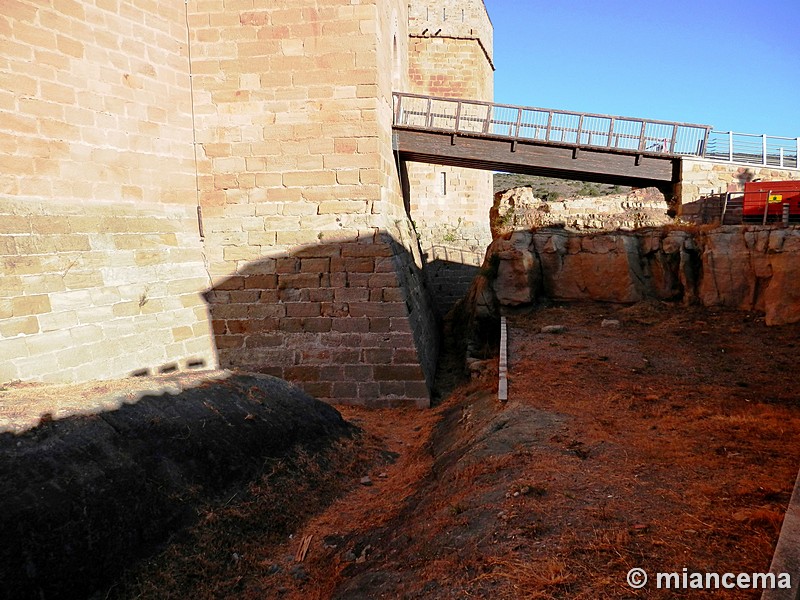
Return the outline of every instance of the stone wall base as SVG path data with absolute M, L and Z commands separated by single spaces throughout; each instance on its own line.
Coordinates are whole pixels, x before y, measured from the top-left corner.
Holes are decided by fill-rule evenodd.
M 743 191 L 745 183 L 756 180 L 771 181 L 800 180 L 800 169 L 780 168 L 770 166 L 736 163 L 724 163 L 696 158 L 684 158 L 681 162 L 681 180 L 676 186 L 676 194 L 682 204 L 689 204 L 707 196 L 730 192 Z
M 435 371 L 437 344 L 436 329 L 426 301 L 420 271 L 402 247 L 386 234 L 379 234 L 373 239 L 304 246 L 251 263 L 237 274 L 220 282 L 207 294 L 221 367 L 269 374 L 289 380 L 313 396 L 326 401 L 373 406 L 411 404 L 421 407 L 430 406 L 430 389 Z
M 136 373 L 154 373 L 217 365 L 206 305 L 201 294 L 210 282 L 205 268 L 194 206 L 148 204 L 144 206 L 121 202 L 99 203 L 55 201 L 4 201 L 0 203 L 0 383 L 17 380 L 57 383 L 74 383 L 123 377 Z

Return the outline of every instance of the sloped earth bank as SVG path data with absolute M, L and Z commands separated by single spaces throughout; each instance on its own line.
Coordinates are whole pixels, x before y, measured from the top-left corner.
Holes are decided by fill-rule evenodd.
M 207 514 L 186 538 L 143 567 L 130 573 L 125 584 L 111 591 L 119 597 L 346 599 L 405 598 L 441 599 L 456 598 L 705 598 L 708 592 L 628 588 L 625 576 L 635 566 L 650 572 L 767 572 L 800 461 L 798 391 L 795 363 L 800 326 L 766 327 L 761 316 L 740 312 L 681 307 L 654 301 L 628 306 L 592 304 L 552 306 L 510 316 L 510 401 L 503 406 L 495 400 L 496 368 L 483 379 L 459 383 L 434 411 L 371 411 L 341 406 L 342 414 L 370 434 L 367 445 L 397 454 L 395 462 L 380 461 L 360 473 L 324 469 L 314 486 L 286 480 L 276 491 L 284 507 L 311 503 L 323 483 L 333 481 L 350 490 L 322 512 L 300 514 L 280 535 L 266 535 L 246 524 L 278 516 L 269 503 L 232 504 Z M 724 591 L 724 598 L 759 598 L 760 590 Z M 541 326 L 564 324 L 562 334 L 540 334 Z M 454 368 L 439 381 L 445 391 L 453 381 Z M 303 561 L 295 554 L 304 540 L 309 547 Z
M 282 477 L 291 472 L 293 489 L 314 486 L 320 472 L 328 467 L 346 474 L 348 467 L 365 461 L 357 429 L 344 421 L 332 407 L 313 399 L 287 382 L 272 377 L 235 375 L 223 379 L 209 380 L 182 392 L 126 397 L 128 403 L 114 402 L 108 391 L 131 392 L 141 380 L 90 386 L 20 386 L 0 392 L 4 426 L 16 432 L 0 433 L 0 597 L 16 600 L 28 598 L 86 598 L 96 591 L 101 599 L 128 565 L 150 554 L 199 518 L 206 523 L 218 509 L 234 502 L 245 509 L 259 493 L 274 512 L 266 530 L 282 533 L 303 515 L 320 509 L 339 491 L 335 483 L 321 484 L 307 503 L 283 506 Z M 94 412 L 57 418 L 76 409 L 82 399 L 85 410 L 94 403 Z M 38 426 L 31 428 L 31 417 L 48 407 L 48 414 Z M 213 562 L 221 559 L 209 551 L 199 560 Z M 240 535 L 233 520 L 227 536 Z M 371 462 L 376 456 L 365 451 Z

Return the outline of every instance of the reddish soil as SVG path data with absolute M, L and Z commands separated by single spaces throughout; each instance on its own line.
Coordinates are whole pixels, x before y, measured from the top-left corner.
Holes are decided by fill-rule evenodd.
M 655 572 L 767 572 L 800 461 L 800 412 L 795 362 L 800 325 L 768 329 L 757 315 L 645 303 L 630 307 L 586 305 L 547 308 L 510 316 L 510 401 L 502 405 L 495 400 L 496 366 L 480 379 L 460 383 L 447 371 L 440 382 L 445 399 L 434 411 L 339 408 L 346 418 L 365 429 L 358 452 L 349 447 L 350 459 L 312 468 L 316 478 L 290 476 L 259 502 L 259 492 L 269 486 L 275 470 L 252 487 L 248 501 L 210 509 L 202 525 L 155 560 L 131 572 L 126 584 L 114 591 L 124 597 L 341 599 L 410 598 L 700 598 L 709 592 L 629 588 L 625 574 L 634 566 Z M 267 535 L 242 524 L 295 515 L 278 534 Z M 724 591 L 724 598 L 759 598 L 760 591 Z M 542 325 L 566 325 L 562 334 L 540 334 Z M 296 553 L 304 539 L 309 549 L 301 561 Z M 619 327 L 601 326 L 604 319 L 619 319 Z

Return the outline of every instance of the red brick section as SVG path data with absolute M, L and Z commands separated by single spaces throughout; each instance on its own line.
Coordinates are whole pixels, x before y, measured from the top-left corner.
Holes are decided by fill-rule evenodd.
M 273 260 L 277 272 L 271 275 L 255 274 L 234 276 L 220 283 L 208 296 L 220 360 L 223 366 L 268 374 L 288 379 L 319 399 L 375 406 L 408 404 L 427 405 L 429 393 L 412 334 L 406 297 L 392 266 L 397 259 L 390 243 L 350 243 L 311 246 Z

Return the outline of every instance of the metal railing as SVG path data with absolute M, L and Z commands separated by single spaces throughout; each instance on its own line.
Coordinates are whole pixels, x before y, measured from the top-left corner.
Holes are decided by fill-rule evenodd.
M 706 149 L 705 157 L 713 160 L 789 168 L 800 168 L 798 161 L 800 154 L 800 138 L 791 138 L 729 132 L 711 131 Z
M 440 131 L 459 134 L 496 136 L 516 140 L 526 140 L 582 147 L 593 147 L 653 154 L 703 156 L 711 126 L 650 120 L 599 114 L 584 113 L 508 105 L 479 101 L 450 99 L 413 94 L 394 93 L 394 126 Z
M 754 223 L 766 225 L 770 222 L 782 221 L 784 225 L 800 223 L 800 214 L 791 211 L 789 202 L 777 202 L 773 205 L 770 199 L 773 195 L 772 190 L 758 190 L 754 191 L 737 191 L 725 193 L 724 201 L 722 206 L 720 224 Z M 740 213 L 740 221 L 732 223 L 726 223 L 726 215 L 733 211 Z M 745 199 L 750 195 L 750 206 L 756 205 L 758 212 L 751 210 L 745 215 Z M 800 188 L 788 189 L 783 188 L 775 192 L 782 194 L 800 192 Z M 780 206 L 780 212 L 769 209 L 775 206 Z M 763 211 L 757 206 L 763 202 Z M 751 200 L 753 196 L 757 197 L 756 201 Z
M 726 216 L 732 208 L 742 211 L 743 210 L 744 192 L 726 192 L 723 202 L 720 219 L 720 224 L 722 225 L 729 224 L 725 222 Z M 732 200 L 734 196 L 736 196 L 736 200 Z M 740 223 L 732 223 L 736 225 Z

